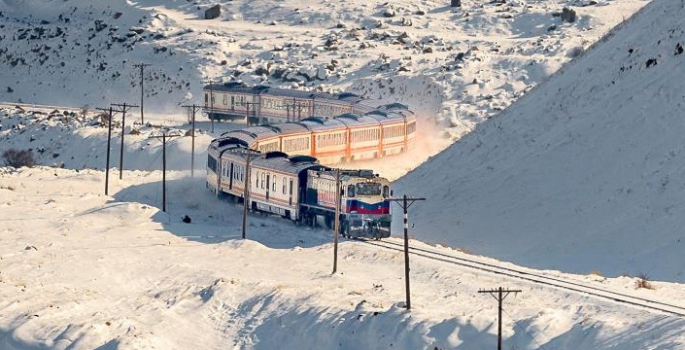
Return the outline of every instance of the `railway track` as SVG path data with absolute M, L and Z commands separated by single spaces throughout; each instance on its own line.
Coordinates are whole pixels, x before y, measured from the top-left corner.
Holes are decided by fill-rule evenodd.
M 80 112 L 83 109 L 80 107 L 76 107 L 56 106 L 50 105 L 32 104 L 24 103 L 4 102 L 0 102 L 0 107 L 9 108 L 14 108 L 19 107 L 26 111 L 39 111 L 48 113 L 54 111 L 54 110 L 63 111 L 67 110 L 68 111 Z M 94 113 L 91 110 L 90 113 Z
M 412 255 L 486 272 L 534 283 L 583 294 L 594 297 L 613 301 L 619 303 L 635 306 L 654 311 L 685 318 L 685 307 L 655 300 L 644 298 L 587 285 L 576 281 L 543 275 L 513 268 L 509 268 L 456 256 L 429 249 L 409 246 L 409 251 Z M 389 241 L 362 241 L 366 244 L 397 251 L 404 251 L 404 244 L 396 243 Z

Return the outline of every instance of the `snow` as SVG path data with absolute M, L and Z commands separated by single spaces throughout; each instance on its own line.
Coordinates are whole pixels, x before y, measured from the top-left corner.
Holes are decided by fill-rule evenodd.
M 680 282 L 685 280 L 680 269 L 682 230 L 683 189 L 681 164 L 683 123 L 680 117 L 683 79 L 678 72 L 684 56 L 676 49 L 682 43 L 683 23 L 681 18 L 684 10 L 680 2 L 654 1 L 588 52 L 522 98 L 509 109 L 480 125 L 476 130 L 398 181 L 394 190 L 399 193 L 408 192 L 430 198 L 412 211 L 416 238 L 429 242 L 439 242 L 503 260 L 544 269 L 557 269 L 585 274 L 596 270 L 607 276 L 646 274 L 655 279 Z M 648 65 L 649 59 L 657 59 L 658 65 Z
M 342 348 L 490 348 L 495 347 L 497 304 L 489 295 L 478 294 L 476 290 L 504 284 L 524 291 L 506 300 L 504 324 L 505 346 L 523 348 L 611 348 L 632 349 L 683 344 L 683 320 L 588 297 L 416 257 L 412 261 L 412 312 L 404 310 L 403 255 L 399 252 L 382 250 L 354 241 L 341 241 L 338 273 L 331 276 L 332 250 L 330 231 L 305 229 L 272 217 L 250 215 L 246 241 L 240 238 L 240 208 L 205 192 L 202 178 L 191 179 L 186 172 L 169 173 L 168 213 L 159 211 L 160 172 L 125 171 L 124 180 L 112 179 L 111 198 L 103 195 L 104 174 L 100 171 L 47 168 L 22 169 L 5 172 L 0 179 L 1 204 L 0 255 L 3 263 L 0 286 L 0 349 L 143 349 L 232 348 L 261 349 Z M 634 278 L 611 279 L 568 276 L 626 291 L 668 300 L 684 292 L 681 286 L 655 282 L 656 290 L 634 290 Z M 180 222 L 183 214 L 192 217 L 192 224 Z M 442 247 L 446 253 L 468 256 Z
M 405 310 L 403 254 L 355 241 L 341 240 L 337 273 L 332 274 L 333 243 L 330 230 L 304 228 L 277 217 L 249 214 L 246 240 L 241 239 L 242 207 L 206 191 L 203 174 L 207 143 L 222 132 L 241 125 L 209 122 L 200 115 L 195 142 L 195 178 L 190 177 L 191 136 L 182 104 L 197 102 L 205 78 L 233 76 L 245 82 L 312 90 L 359 92 L 368 98 L 409 104 L 420 115 L 419 145 L 406 155 L 347 166 L 372 169 L 394 180 L 395 195 L 414 194 L 429 198 L 410 209 L 412 245 L 456 256 L 684 306 L 678 228 L 682 194 L 678 117 L 682 90 L 676 46 L 682 36 L 682 7 L 676 0 L 550 1 L 465 2 L 463 9 L 451 9 L 442 1 L 363 2 L 241 1 L 222 2 L 222 16 L 215 20 L 200 19 L 211 1 L 0 1 L 0 100 L 70 106 L 75 116 L 33 114 L 0 104 L 0 149 L 33 149 L 39 168 L 0 168 L 0 349 L 441 349 L 496 348 L 497 302 L 478 290 L 500 287 L 523 290 L 504 301 L 504 349 L 674 349 L 685 345 L 681 318 L 586 295 L 414 256 L 411 260 L 412 311 Z M 132 63 L 153 63 L 146 76 L 146 124 L 139 123 L 139 111 L 132 111 L 124 130 L 124 173 L 119 173 L 120 115 L 114 118 L 108 197 L 104 193 L 107 128 L 95 114 L 79 115 L 80 106 L 105 107 L 112 102 L 138 103 L 138 74 Z M 167 145 L 167 212 L 162 212 L 161 142 L 149 138 L 163 131 L 181 135 Z M 567 5 L 579 14 L 576 22 L 568 23 L 553 15 Z M 642 272 L 655 289 L 635 288 Z M 617 23 L 619 28 L 598 42 Z

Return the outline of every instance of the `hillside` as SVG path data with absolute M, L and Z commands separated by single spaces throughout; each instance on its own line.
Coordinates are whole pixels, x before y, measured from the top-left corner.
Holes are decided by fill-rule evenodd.
M 681 270 L 685 223 L 681 214 L 685 208 L 685 192 L 682 136 L 685 131 L 681 110 L 684 99 L 683 42 L 685 7 L 678 1 L 657 0 L 651 3 L 596 47 L 526 95 L 504 112 L 482 124 L 475 131 L 398 181 L 395 192 L 407 192 L 427 197 L 429 201 L 413 207 L 414 236 L 421 240 L 445 243 L 489 256 L 530 266 L 583 273 L 594 271 L 610 276 L 646 274 L 652 278 L 683 282 L 685 278 Z
M 248 83 L 330 91 L 351 90 L 367 97 L 407 103 L 428 120 L 425 125 L 439 124 L 438 134 L 454 139 L 469 131 L 479 122 L 497 113 L 594 42 L 611 28 L 645 4 L 646 0 L 549 0 L 465 2 L 461 10 L 451 10 L 443 0 L 402 1 L 371 3 L 359 0 L 341 2 L 281 1 L 170 1 L 148 0 L 135 2 L 120 0 L 97 2 L 82 0 L 0 1 L 0 101 L 35 103 L 77 107 L 104 107 L 113 102 L 138 103 L 140 94 L 140 72 L 133 65 L 141 62 L 153 64 L 145 70 L 145 89 L 147 112 L 164 120 L 176 115 L 185 120 L 184 112 L 178 106 L 185 103 L 200 102 L 201 87 L 209 78 L 223 81 L 238 79 Z M 215 3 L 221 4 L 222 11 L 219 19 L 203 20 L 204 12 Z M 573 23 L 560 17 L 563 7 L 570 7 L 576 14 Z

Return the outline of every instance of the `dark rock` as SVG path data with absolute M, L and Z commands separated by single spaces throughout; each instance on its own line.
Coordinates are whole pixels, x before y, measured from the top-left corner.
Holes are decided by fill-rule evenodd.
M 123 14 L 122 12 L 116 12 L 113 14 L 113 18 L 116 19 L 120 18 Z
M 423 53 L 433 53 L 433 49 L 430 47 L 426 47 L 423 49 Z
M 577 16 L 575 11 L 566 7 L 564 7 L 562 11 L 561 16 L 562 21 L 565 21 L 571 23 L 575 22 Z
M 393 9 L 388 8 L 383 12 L 383 16 L 388 18 L 393 17 L 397 14 L 396 13 Z
M 143 34 L 144 30 L 143 28 L 137 27 L 132 27 L 128 30 L 131 32 L 133 32 L 139 35 Z
M 683 53 L 683 48 L 680 43 L 677 43 L 675 51 L 675 55 L 679 55 Z
M 11 87 L 7 87 L 7 92 L 9 93 L 13 93 L 14 91 Z
M 218 4 L 211 7 L 205 11 L 205 19 L 214 19 L 219 17 L 221 13 L 221 6 Z
M 192 220 L 191 219 L 188 215 L 185 215 L 182 220 L 183 222 L 188 224 L 191 223 Z
M 657 64 L 658 63 L 656 58 L 651 58 L 647 60 L 646 64 L 646 68 L 650 68 L 652 66 L 656 66 Z

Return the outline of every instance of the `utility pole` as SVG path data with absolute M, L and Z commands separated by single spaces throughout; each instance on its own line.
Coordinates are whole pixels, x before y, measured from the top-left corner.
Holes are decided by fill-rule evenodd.
M 151 65 L 152 64 L 141 63 L 139 64 L 134 64 L 133 66 L 140 69 L 140 74 L 141 82 L 140 80 L 141 88 L 141 102 L 140 106 L 141 116 L 141 123 L 144 124 L 144 68 Z
M 336 168 L 336 199 L 334 229 L 334 257 L 333 274 L 335 274 L 337 270 L 338 246 L 340 227 L 340 212 L 341 200 L 340 177 L 340 168 Z
M 406 303 L 407 310 L 411 309 L 410 295 L 409 266 L 408 231 L 408 209 L 411 205 L 417 201 L 423 201 L 427 199 L 423 198 L 411 198 L 404 194 L 402 198 L 390 198 L 387 200 L 399 203 L 403 209 L 404 219 L 404 246 L 405 268 L 405 281 Z
M 246 126 L 249 127 L 250 125 L 250 120 L 249 122 L 250 116 L 250 106 L 253 105 L 260 105 L 260 103 L 258 102 L 245 102 L 246 108 Z
M 162 201 L 163 211 L 166 212 L 166 147 L 167 139 L 173 138 L 181 135 L 170 135 L 165 132 L 164 131 L 161 136 L 150 136 L 149 139 L 162 139 L 163 149 L 163 173 L 162 196 Z
M 294 98 L 292 103 L 286 105 L 287 121 L 291 121 L 290 115 L 289 111 L 292 106 L 293 115 L 292 116 L 292 121 L 296 121 L 295 116 L 295 108 L 297 108 L 297 120 L 301 120 L 301 109 L 304 107 L 308 107 L 307 103 L 296 102 Z
M 508 289 L 504 290 L 501 286 L 497 289 L 485 290 L 479 290 L 478 293 L 488 293 L 492 295 L 498 302 L 498 350 L 502 350 L 502 317 L 503 307 L 502 309 L 503 300 L 511 293 L 519 293 L 523 291 L 519 290 L 510 290 Z
M 253 151 L 249 149 L 245 151 L 246 155 L 246 159 L 245 176 L 243 196 L 243 206 L 242 229 L 242 238 L 245 239 L 246 237 L 246 227 L 247 211 L 249 203 L 249 187 L 251 184 L 251 179 L 250 175 L 251 173 L 250 166 L 252 153 Z
M 212 78 L 209 82 L 209 88 L 210 94 L 209 99 L 210 107 L 210 111 L 208 114 L 209 117 L 211 122 L 211 132 L 214 133 L 214 120 L 215 116 L 214 111 L 214 104 L 213 85 L 214 81 Z
M 110 166 L 110 158 L 111 136 L 112 123 L 113 115 L 113 110 L 110 106 L 109 109 L 97 108 L 95 109 L 103 111 L 108 112 L 108 136 L 107 145 L 106 166 L 105 189 L 105 195 L 108 195 L 109 170 Z
M 120 181 L 123 177 L 123 168 L 124 146 L 125 124 L 125 120 L 126 114 L 129 109 L 139 107 L 134 105 L 130 105 L 126 103 L 121 104 L 110 104 L 113 106 L 121 107 L 121 110 L 117 110 L 115 111 L 123 113 L 122 116 L 121 142 L 120 151 L 120 164 L 119 171 L 120 169 L 119 175 Z
M 188 109 L 192 114 L 192 128 L 191 135 L 192 139 L 191 152 L 191 178 L 194 177 L 194 167 L 195 145 L 195 121 L 196 111 L 200 109 L 202 107 L 201 106 L 194 104 L 192 105 L 185 105 L 181 106 L 184 107 Z

